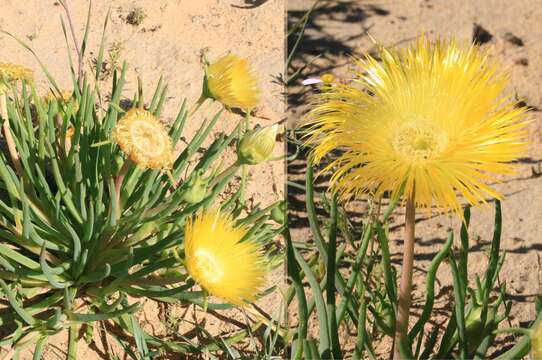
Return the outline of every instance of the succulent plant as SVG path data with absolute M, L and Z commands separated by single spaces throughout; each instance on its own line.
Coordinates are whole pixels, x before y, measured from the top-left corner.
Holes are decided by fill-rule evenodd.
M 4 132 L 5 140 L 12 143 L 0 153 L 0 288 L 13 311 L 0 314 L 0 324 L 13 324 L 17 330 L 2 339 L 2 345 L 10 346 L 14 354 L 31 345 L 35 345 L 34 358 L 38 360 L 50 336 L 62 331 L 69 331 L 68 358 L 75 359 L 80 327 L 86 325 L 89 330 L 93 322 L 104 321 L 121 329 L 123 333 L 134 337 L 141 358 L 148 358 L 153 351 L 204 352 L 206 347 L 197 347 L 188 340 L 175 342 L 163 340 L 145 333 L 139 326 L 135 316 L 140 298 L 199 305 L 206 309 L 227 309 L 234 305 L 207 301 L 207 293 L 199 288 L 186 269 L 184 244 L 185 226 L 197 214 L 213 207 L 228 215 L 231 223 L 243 230 L 243 241 L 255 243 L 269 263 L 259 263 L 258 278 L 281 260 L 276 255 L 272 240 L 282 229 L 270 216 L 279 203 L 263 208 L 248 208 L 238 201 L 238 193 L 221 196 L 227 185 L 236 186 L 237 162 L 226 171 L 219 174 L 223 153 L 239 139 L 239 126 L 230 133 L 219 133 L 202 152 L 202 146 L 221 119 L 222 110 L 204 122 L 178 156 L 174 154 L 189 116 L 185 99 L 173 122 L 169 126 L 159 120 L 166 97 L 166 86 L 161 78 L 150 102 L 146 103 L 140 91 L 135 94 L 129 110 L 122 105 L 127 66 L 123 63 L 122 70 L 114 72 L 112 86 L 108 89 L 71 69 L 74 90 L 65 96 L 47 70 L 43 68 L 50 81 L 51 91 L 47 98 L 40 97 L 34 83 L 23 80 L 22 84 L 5 83 L 7 91 L 2 93 Z M 109 102 L 102 96 L 110 90 Z M 96 69 L 96 80 L 100 72 L 99 64 Z M 257 294 L 251 294 L 250 300 L 257 298 Z

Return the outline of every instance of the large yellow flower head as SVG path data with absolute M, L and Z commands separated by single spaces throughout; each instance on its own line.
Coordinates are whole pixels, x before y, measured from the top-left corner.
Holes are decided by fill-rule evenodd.
M 236 226 L 231 218 L 223 215 L 217 211 L 203 212 L 186 223 L 184 242 L 186 258 L 186 267 L 191 276 L 210 294 L 223 299 L 232 304 L 240 306 L 253 301 L 264 283 L 265 273 L 264 256 L 260 246 L 249 239 L 241 241 L 248 231 L 246 227 Z
M 167 170 L 171 169 L 174 157 L 172 143 L 167 131 L 163 124 L 153 115 L 149 112 L 143 109 L 133 108 L 126 112 L 126 113 L 117 124 L 113 133 L 113 137 L 118 144 L 122 151 L 126 153 L 132 161 L 142 168 L 147 168 Z
M 396 197 L 404 183 L 405 197 L 414 194 L 417 207 L 435 207 L 440 211 L 453 211 L 460 213 L 461 207 L 457 194 L 461 194 L 472 204 L 485 201 L 486 196 L 501 198 L 500 194 L 486 183 L 498 181 L 498 175 L 513 173 L 512 161 L 522 155 L 527 148 L 524 140 L 526 122 L 522 120 L 526 109 L 518 107 L 503 94 L 507 79 L 477 46 L 462 48 L 454 41 L 444 42 L 439 40 L 433 45 L 422 36 L 415 46 L 402 51 L 380 48 L 381 63 L 369 55 L 364 60 L 356 60 L 355 81 L 349 85 L 334 84 L 318 95 L 316 104 L 308 116 L 306 142 L 314 147 L 313 154 L 316 162 L 335 150 L 343 151 L 325 169 L 335 169 L 331 182 L 345 199 L 368 193 L 381 196 L 385 191 Z
M 207 67 L 206 72 L 206 81 L 205 88 L 206 95 L 220 102 L 230 108 L 238 108 L 245 111 L 249 111 L 258 105 L 260 92 L 257 79 L 251 69 L 247 60 L 231 54 L 221 58 Z

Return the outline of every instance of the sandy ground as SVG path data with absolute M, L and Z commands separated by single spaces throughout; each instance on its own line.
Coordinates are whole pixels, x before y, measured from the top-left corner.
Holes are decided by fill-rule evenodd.
M 474 1 L 461 0 L 447 1 L 426 0 L 420 1 L 321 1 L 309 24 L 305 39 L 300 47 L 300 54 L 293 63 L 297 66 L 308 61 L 314 61 L 304 72 L 300 79 L 289 90 L 289 126 L 295 126 L 306 110 L 307 97 L 310 90 L 299 85 L 302 79 L 331 73 L 340 79 L 348 79 L 348 54 L 358 55 L 373 51 L 374 47 L 366 32 L 385 45 L 403 45 L 424 32 L 433 38 L 439 34 L 444 37 L 454 36 L 461 41 L 470 41 L 476 31 L 484 47 L 510 72 L 511 81 L 509 90 L 531 107 L 529 134 L 530 145 L 528 154 L 518 161 L 518 174 L 495 187 L 507 197 L 502 204 L 503 218 L 502 248 L 508 252 L 500 279 L 507 282 L 509 297 L 513 302 L 512 313 L 512 324 L 525 326 L 535 317 L 534 296 L 542 292 L 542 243 L 540 236 L 542 213 L 542 179 L 539 171 L 542 154 L 540 126 L 542 101 L 539 84 L 542 80 L 542 46 L 541 41 L 542 3 L 524 0 L 512 2 L 502 0 Z M 423 304 L 425 271 L 433 257 L 445 241 L 448 226 L 459 229 L 457 222 L 443 216 L 428 218 L 420 215 L 417 232 L 414 308 Z M 475 274 L 485 270 L 486 260 L 484 253 L 491 239 L 494 212 L 493 206 L 473 210 L 471 226 L 471 245 L 469 269 L 473 280 Z M 398 210 L 394 219 L 392 252 L 395 265 L 401 262 L 403 210 Z M 293 236 L 298 239 L 309 238 L 301 207 L 302 195 L 291 196 L 293 217 L 300 217 Z M 444 304 L 450 293 L 450 271 L 447 265 L 441 267 L 438 277 L 440 283 L 435 292 L 441 293 L 440 303 Z M 289 22 L 299 19 L 312 5 L 312 0 L 289 0 Z M 302 163 L 290 165 L 289 180 L 301 181 Z M 360 208 L 359 204 L 352 204 L 353 218 Z M 510 345 L 506 344 L 495 349 L 496 354 Z
M 123 95 L 130 99 L 137 88 L 137 75 L 142 78 L 148 101 L 161 74 L 170 87 L 162 118 L 170 122 L 178 111 L 182 99 L 187 98 L 190 105 L 200 96 L 203 76 L 200 60 L 203 51 L 211 61 L 231 52 L 249 59 L 259 77 L 263 95 L 262 108 L 269 119 L 255 119 L 264 126 L 279 122 L 283 109 L 282 87 L 273 79 L 283 71 L 284 43 L 284 0 L 272 0 L 256 3 L 240 0 L 225 1 L 209 0 L 188 1 L 174 0 L 93 0 L 88 50 L 84 66 L 90 70 L 97 55 L 105 17 L 110 7 L 111 13 L 107 33 L 106 59 L 108 71 L 122 64 L 123 59 L 128 62 L 127 84 Z M 56 0 L 1 0 L 0 28 L 17 36 L 32 47 L 63 89 L 71 86 L 65 40 L 59 18 L 65 14 Z M 249 202 L 269 204 L 283 198 L 284 164 L 278 161 L 253 168 L 248 188 Z M 139 316 L 141 326 L 157 336 L 183 332 L 178 323 L 183 311 L 174 306 L 166 308 L 148 300 Z M 23 64 L 35 70 L 37 82 L 44 94 L 47 90 L 47 83 L 36 62 L 29 53 L 7 35 L 0 35 L 2 50 L 0 61 Z M 114 355 L 112 350 L 106 350 L 99 340 L 89 346 L 82 341 L 79 346 L 79 359 L 107 359 Z M 88 2 L 78 0 L 69 2 L 77 37 L 81 40 L 87 14 Z M 189 138 L 205 118 L 214 115 L 219 104 L 207 104 L 187 127 L 184 137 Z M 226 333 L 239 328 L 226 320 L 208 315 L 205 326 L 212 333 Z M 57 336 L 45 352 L 45 359 L 60 359 L 65 357 L 65 336 Z M 279 295 L 270 295 L 258 303 L 268 313 L 277 317 L 280 300 Z M 233 129 L 239 118 L 236 114 L 225 114 L 214 132 Z M 131 24 L 130 12 L 139 7 L 145 15 L 141 24 Z M 282 284 L 282 269 L 278 269 L 269 279 L 269 284 Z M 103 88 L 109 89 L 111 80 L 110 74 L 104 73 Z M 228 154 L 224 159 L 224 167 L 235 161 L 235 154 Z M 283 143 L 277 143 L 275 154 L 282 155 Z M 191 329 L 193 325 L 186 325 L 183 330 Z M 239 313 L 230 317 L 240 319 Z M 28 352 L 23 358 L 32 356 Z

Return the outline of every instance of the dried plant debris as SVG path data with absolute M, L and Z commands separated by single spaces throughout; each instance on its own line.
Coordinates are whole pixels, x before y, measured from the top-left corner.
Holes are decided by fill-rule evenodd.
M 523 66 L 528 66 L 529 64 L 529 62 L 527 58 L 523 57 L 521 58 L 520 58 L 516 60 L 515 59 L 515 64 Z
M 507 32 L 504 36 L 505 40 L 514 45 L 519 47 L 523 47 L 525 45 L 523 40 L 519 37 L 510 32 Z
M 135 7 L 130 10 L 130 11 L 126 17 L 126 23 L 127 23 L 134 26 L 138 26 L 142 24 L 144 20 L 147 16 L 142 7 Z
M 493 39 L 493 35 L 486 29 L 482 26 L 482 25 L 474 23 L 473 32 L 473 37 L 472 39 L 474 43 L 481 45 L 489 42 Z

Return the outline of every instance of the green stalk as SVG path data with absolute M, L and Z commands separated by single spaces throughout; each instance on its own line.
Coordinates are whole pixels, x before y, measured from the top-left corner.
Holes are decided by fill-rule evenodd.
M 189 111 L 188 116 L 189 117 L 191 117 L 201 106 L 207 99 L 207 98 L 209 98 L 202 94 L 198 100 L 193 105 Z
M 318 223 L 314 201 L 313 176 L 313 172 L 312 161 L 310 158 L 307 160 L 306 171 L 306 204 L 307 216 L 309 221 L 309 225 L 319 252 L 323 259 L 323 261 L 327 262 L 327 251 L 325 246 L 323 237 L 320 231 L 320 227 Z
M 460 360 L 467 360 L 468 343 L 467 345 L 468 339 L 466 335 L 465 313 L 464 304 L 464 294 L 462 294 L 462 285 L 460 280 L 460 276 L 456 262 L 453 256 L 451 253 L 448 257 L 452 272 L 453 283 L 455 303 L 455 315 L 457 324 L 457 328 L 459 339 L 459 347 L 460 352 L 459 357 Z
M 365 326 L 367 310 L 367 305 L 365 299 L 365 285 L 361 280 L 360 295 L 360 303 L 358 321 L 357 328 L 357 332 L 356 345 L 354 351 L 353 360 L 358 360 L 362 359 L 365 343 L 366 337 L 367 335 Z
M 327 280 L 326 289 L 326 301 L 330 334 L 331 346 L 334 359 L 342 359 L 338 335 L 338 325 L 336 315 L 335 292 L 336 290 L 335 285 L 336 265 L 335 261 L 337 246 L 337 197 L 334 193 L 331 205 L 331 214 L 330 212 L 331 222 L 329 232 L 328 253 L 328 257 L 326 273 Z
M 240 190 L 240 199 L 241 203 L 244 203 L 245 199 L 244 197 L 246 189 L 248 178 L 248 166 L 243 164 L 242 169 L 241 183 Z M 239 141 L 241 141 L 242 136 L 244 136 L 247 132 L 249 128 L 250 124 L 250 112 L 249 110 L 246 114 L 246 115 L 241 124 L 241 136 L 239 137 Z
M 77 351 L 78 331 L 78 327 L 79 327 L 77 323 L 74 322 L 70 325 L 69 329 L 69 333 L 68 354 L 68 360 L 77 360 Z
M 216 176 L 210 184 L 208 188 L 212 188 L 233 174 L 237 171 L 240 165 L 238 161 L 237 161 L 231 165 L 226 169 Z
M 116 217 L 119 220 L 122 212 L 121 197 L 121 190 L 123 181 L 129 170 L 133 162 L 129 159 L 126 159 L 115 180 L 115 198 L 114 200 L 116 204 L 116 213 L 111 215 Z
M 423 328 L 429 319 L 433 308 L 435 297 L 435 284 L 436 274 L 440 264 L 447 257 L 453 243 L 453 232 L 450 230 L 447 242 L 445 243 L 443 247 L 437 254 L 432 261 L 429 267 L 426 278 L 426 299 L 422 313 L 409 334 L 410 341 L 411 343 L 419 333 L 423 331 Z
M 331 358 L 330 348 L 331 349 L 330 343 L 327 310 L 320 285 L 314 273 L 306 262 L 301 254 L 292 246 L 294 256 L 301 268 L 301 269 L 305 274 L 310 285 L 316 305 L 319 327 L 320 341 L 318 349 L 321 357 L 324 358 Z

